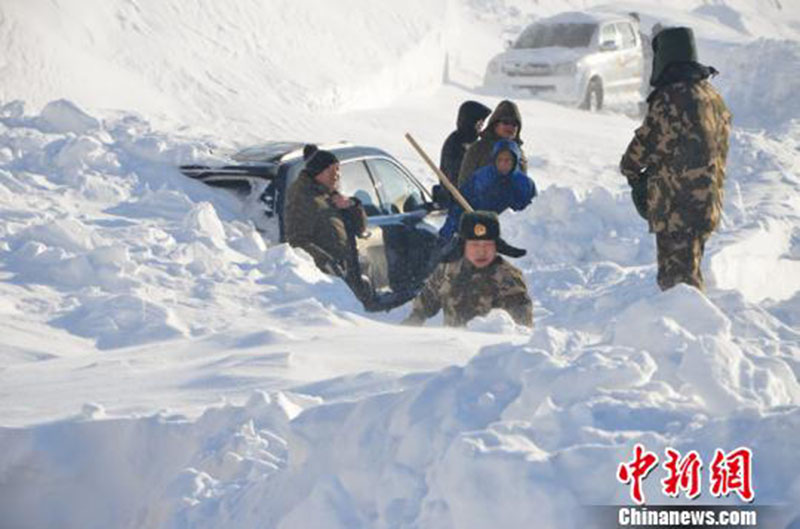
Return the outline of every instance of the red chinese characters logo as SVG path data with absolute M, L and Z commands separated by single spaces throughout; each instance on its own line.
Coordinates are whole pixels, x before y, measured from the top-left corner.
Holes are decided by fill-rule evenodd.
M 711 494 L 716 497 L 723 497 L 733 492 L 737 493 L 744 502 L 751 502 L 754 498 L 754 491 L 752 485 L 752 451 L 747 448 L 740 447 L 726 455 L 722 450 L 716 450 L 714 458 L 710 468 L 711 474 Z
M 740 447 L 726 454 L 723 450 L 717 449 L 709 471 L 710 492 L 715 497 L 724 497 L 734 492 L 745 502 L 752 502 L 755 494 L 752 484 L 752 451 L 748 448 Z M 677 498 L 682 492 L 687 499 L 696 499 L 701 495 L 703 462 L 698 452 L 693 450 L 684 455 L 672 448 L 665 448 L 666 458 L 662 466 L 666 474 L 665 478 L 661 480 L 661 491 L 666 497 Z M 617 471 L 617 478 L 619 482 L 630 485 L 630 496 L 637 505 L 645 504 L 643 482 L 658 465 L 659 459 L 656 453 L 650 452 L 641 444 L 635 444 L 632 459 L 619 465 Z
M 637 443 L 634 448 L 634 457 L 632 461 L 618 465 L 617 479 L 624 484 L 631 483 L 631 497 L 635 503 L 642 505 L 645 501 L 642 486 L 642 482 L 653 469 L 657 466 L 658 460 L 658 456 L 654 453 L 646 451 L 643 445 Z
M 681 454 L 672 448 L 667 448 L 665 452 L 668 458 L 663 467 L 668 473 L 668 477 L 662 480 L 662 490 L 665 495 L 673 498 L 678 497 L 680 490 L 685 491 L 687 499 L 695 499 L 701 494 L 701 479 L 702 461 L 699 455 L 696 451 L 692 451 L 683 458 L 681 458 Z

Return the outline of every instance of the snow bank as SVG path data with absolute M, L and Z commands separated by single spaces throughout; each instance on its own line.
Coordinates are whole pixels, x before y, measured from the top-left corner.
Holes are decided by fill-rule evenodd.
M 615 470 L 639 441 L 658 453 L 668 446 L 695 449 L 708 461 L 716 449 L 747 445 L 757 454 L 756 503 L 789 502 L 800 488 L 794 469 L 800 462 L 797 438 L 785 434 L 800 428 L 800 384 L 784 360 L 738 347 L 730 340 L 731 322 L 703 296 L 690 288 L 681 288 L 638 302 L 620 316 L 610 343 L 577 347 L 554 343 L 551 330 L 537 331 L 528 344 L 495 346 L 485 349 L 464 367 L 450 367 L 437 373 L 408 376 L 391 390 L 351 399 L 345 394 L 330 402 L 291 394 L 255 395 L 247 405 L 212 409 L 195 421 L 163 416 L 118 420 L 85 417 L 21 430 L 0 430 L 6 450 L 0 460 L 13 487 L 1 494 L 2 508 L 14 521 L 27 514 L 32 502 L 45 492 L 59 499 L 33 514 L 35 522 L 58 518 L 62 527 L 115 526 L 297 528 L 321 525 L 325 527 L 485 527 L 491 523 L 507 527 L 583 527 L 587 521 L 584 505 L 626 503 L 628 491 L 615 484 Z M 660 497 L 657 480 L 646 481 L 646 494 Z M 48 472 L 24 473 L 23 468 L 46 468 Z M 85 469 L 82 454 L 91 455 L 93 463 Z M 81 509 L 90 500 L 103 508 Z M 77 446 L 78 457 L 63 458 Z M 145 473 L 138 462 L 147 457 Z
M 800 42 L 793 40 L 778 40 L 762 38 L 751 43 L 733 47 L 728 46 L 720 49 L 719 53 L 712 53 L 706 60 L 722 73 L 713 82 L 719 87 L 733 114 L 734 124 L 740 126 L 776 130 L 795 120 L 800 119 L 800 105 L 796 100 L 796 95 L 800 89 Z
M 40 285 L 58 300 L 41 316 L 52 326 L 95 341 L 99 349 L 110 349 L 203 334 L 208 328 L 197 323 L 213 317 L 203 314 L 203 305 L 183 302 L 179 298 L 238 303 L 269 305 L 278 318 L 301 312 L 309 323 L 326 324 L 342 321 L 335 313 L 340 309 L 363 311 L 342 281 L 332 279 L 318 271 L 309 257 L 285 247 L 270 249 L 246 217 L 237 198 L 184 177 L 176 170 L 179 164 L 210 159 L 206 143 L 173 138 L 151 130 L 148 123 L 130 114 L 101 122 L 65 99 L 48 104 L 41 115 L 27 116 L 21 104 L 6 105 L 0 118 L 0 144 L 4 156 L 0 169 L 0 200 L 3 222 L 0 251 L 4 268 L 19 285 Z M 210 325 L 217 329 L 234 318 L 233 312 Z
M 177 319 L 168 309 L 137 296 L 129 295 L 117 295 L 83 299 L 77 308 L 51 322 L 54 326 L 63 328 L 79 336 L 96 338 L 99 350 L 169 340 L 186 334 L 185 325 Z M 86 271 L 92 273 L 91 268 Z
M 797 250 L 800 197 L 794 190 L 800 183 L 800 166 L 796 154 L 800 141 L 800 129 L 797 124 L 789 126 L 783 134 L 751 133 L 736 130 L 732 136 L 725 188 L 724 214 L 720 233 L 710 240 L 708 255 L 709 282 L 719 288 L 740 291 L 748 300 L 758 303 L 768 299 L 782 301 L 793 297 L 800 288 L 800 254 Z
M 785 251 L 791 244 L 794 226 L 791 222 L 770 221 L 744 234 L 738 242 L 729 245 L 715 253 L 711 258 L 710 265 L 716 286 L 720 288 L 740 290 L 749 299 L 760 301 L 768 298 L 778 301 L 782 301 L 791 297 L 800 290 L 800 259 L 796 256 L 786 255 Z
M 563 264 L 578 265 L 590 262 L 607 261 L 629 266 L 649 262 L 653 259 L 652 246 L 645 222 L 636 214 L 628 193 L 613 194 L 603 187 L 593 187 L 583 198 L 570 188 L 553 185 L 541 192 L 525 214 L 504 214 L 503 237 L 511 243 L 529 249 L 531 260 L 537 264 Z
M 0 429 L 0 444 L 5 448 L 0 467 L 4 476 L 15 477 L 13 481 L 4 480 L 0 486 L 0 510 L 3 514 L 3 522 L 10 527 L 44 527 L 56 525 L 67 528 L 140 526 L 145 527 L 163 527 L 167 514 L 175 509 L 171 502 L 198 502 L 212 494 L 214 483 L 223 480 L 258 480 L 286 466 L 285 427 L 294 407 L 284 398 L 255 394 L 248 404 L 240 409 L 209 410 L 197 421 L 188 421 L 179 416 L 161 415 L 139 419 L 100 420 L 102 408 L 87 406 L 82 417 L 33 430 Z M 49 507 L 42 509 L 41 494 L 47 494 Z

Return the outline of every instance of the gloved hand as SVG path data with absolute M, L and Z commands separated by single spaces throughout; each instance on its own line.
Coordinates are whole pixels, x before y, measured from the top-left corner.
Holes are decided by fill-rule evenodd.
M 443 208 L 448 208 L 452 202 L 452 198 L 449 192 L 446 188 L 440 184 L 435 184 L 432 188 L 432 193 L 433 201 Z
M 639 215 L 645 220 L 649 220 L 648 214 L 647 193 L 647 175 L 642 175 L 642 177 L 635 181 L 629 183 L 631 186 L 631 193 L 633 202 Z

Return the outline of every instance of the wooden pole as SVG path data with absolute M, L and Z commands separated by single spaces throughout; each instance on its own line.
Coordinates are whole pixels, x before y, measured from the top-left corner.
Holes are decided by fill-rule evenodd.
M 409 133 L 405 133 L 405 137 L 438 177 L 441 183 L 450 193 L 466 212 L 473 212 L 474 210 L 460 192 L 433 162 L 427 154 Z

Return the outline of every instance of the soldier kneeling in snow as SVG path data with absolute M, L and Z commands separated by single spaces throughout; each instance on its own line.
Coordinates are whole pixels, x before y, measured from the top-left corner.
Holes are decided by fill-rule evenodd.
M 460 243 L 455 256 L 444 260 L 427 280 L 422 290 L 414 300 L 412 312 L 405 320 L 405 324 L 420 325 L 443 309 L 445 325 L 461 327 L 475 317 L 485 315 L 493 308 L 505 309 L 518 324 L 532 327 L 532 304 L 521 272 L 497 254 L 501 253 L 513 257 L 524 256 L 525 251 L 508 245 L 501 237 L 498 216 L 494 212 L 479 211 L 462 214 L 459 230 Z

